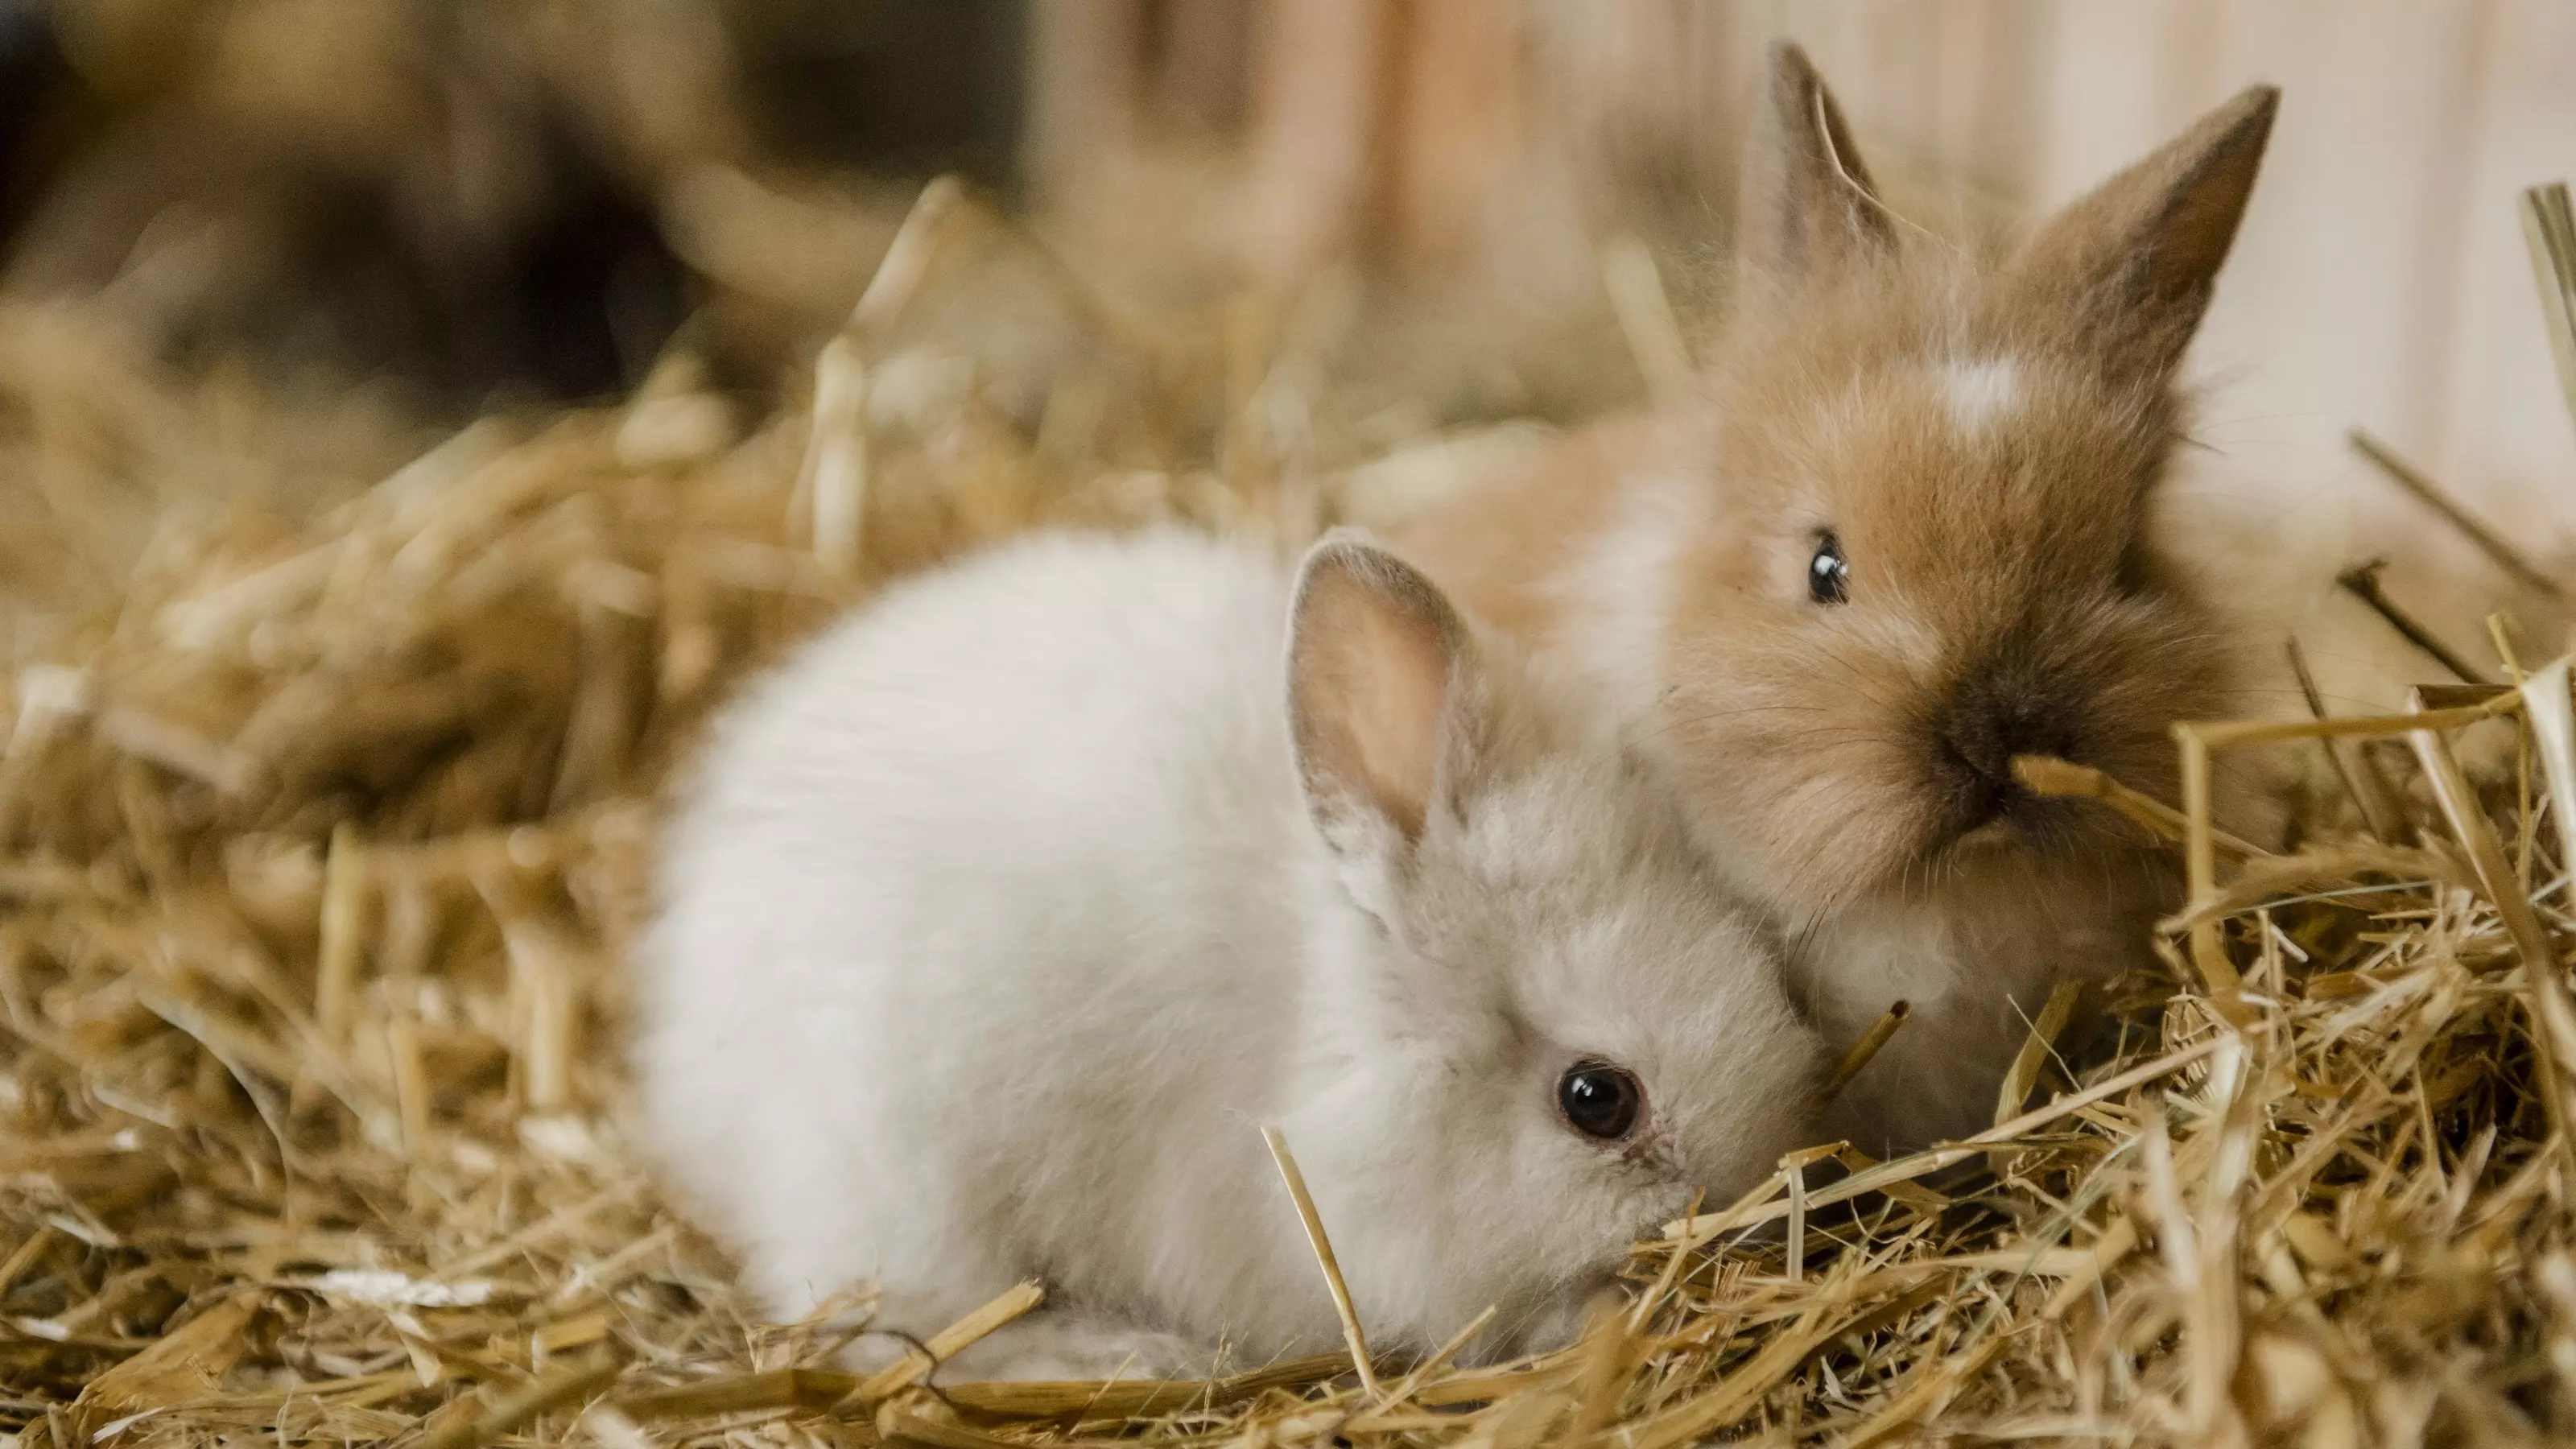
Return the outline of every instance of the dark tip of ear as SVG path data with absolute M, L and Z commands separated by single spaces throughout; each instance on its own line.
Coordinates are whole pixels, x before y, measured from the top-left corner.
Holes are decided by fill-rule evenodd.
M 2175 186 L 2163 244 L 2153 255 L 2150 266 L 2151 283 L 2161 291 L 2178 294 L 2207 287 L 2230 249 L 2254 184 L 2278 108 L 2279 89 L 2266 85 L 2250 87 L 2203 118 L 2171 148 L 2183 165 Z
M 2280 99 L 2277 87 L 2252 86 L 2206 114 L 2155 152 L 2109 179 L 2047 223 L 2013 263 L 1996 304 L 1998 315 L 2020 314 L 2016 325 L 2065 339 L 2122 375 L 2162 380 L 2176 367 L 2213 294 L 2216 278 L 2232 247 L 2256 180 Z
M 1805 95 L 1822 84 L 1819 75 L 1802 46 L 1793 40 L 1781 39 L 1773 42 L 1768 48 L 1772 98 L 1777 103 L 1793 101 L 1803 103 Z
M 1862 160 L 1839 104 L 1802 47 L 1794 41 L 1779 40 L 1770 49 L 1771 78 L 1770 99 L 1783 136 L 1796 139 L 1813 152 L 1812 161 L 1820 170 L 1837 173 L 1868 196 L 1875 196 L 1874 183 Z M 1875 207 L 1863 207 L 1863 222 L 1875 219 Z
M 2276 86 L 2251 86 L 2202 118 L 2169 148 L 2172 153 L 2183 159 L 2186 171 L 2185 190 L 2193 189 L 2191 182 L 2232 170 L 2241 173 L 2241 184 L 2214 189 L 2235 192 L 2239 208 L 2266 147 L 2278 111 L 2280 92 Z
M 1793 288 L 1843 262 L 1885 251 L 1894 244 L 1894 234 L 1841 110 L 1802 47 L 1781 40 L 1770 47 L 1767 113 L 1759 116 L 1747 168 L 1740 251 L 1744 273 L 1770 286 Z
M 2243 129 L 2258 146 L 2267 135 L 2278 109 L 2281 93 L 2279 87 L 2268 84 L 2257 84 L 2246 88 L 2208 116 L 2204 123 L 2221 134 Z

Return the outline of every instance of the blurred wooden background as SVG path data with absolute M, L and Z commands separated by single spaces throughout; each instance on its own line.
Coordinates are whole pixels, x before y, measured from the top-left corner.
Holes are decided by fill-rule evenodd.
M 1724 239 L 1741 128 L 1765 43 L 1780 34 L 1804 41 L 1851 114 L 1872 165 L 1912 212 L 1987 242 L 2076 194 L 2247 83 L 2283 86 L 2286 101 L 2262 186 L 2197 356 L 2202 375 L 2223 386 L 2203 429 L 2208 441 L 2278 486 L 2285 507 L 2369 492 L 2340 441 L 2348 424 L 2370 427 L 2489 509 L 2576 521 L 2576 435 L 2551 372 L 2513 202 L 2520 187 L 2576 174 L 2576 7 L 2561 0 L 2159 0 L 2115 5 L 2043 0 L 1039 0 L 1032 7 L 1025 177 L 1037 201 L 1138 194 L 1134 176 L 1174 164 L 1227 178 L 1211 234 L 1247 275 L 1286 278 L 1345 257 L 1424 279 L 1486 276 L 1531 306 L 1599 309 L 1598 270 L 1586 248 L 1621 230 L 1645 235 L 1693 305 Z
M 265 351 L 289 378 L 411 378 L 423 412 L 454 421 L 515 393 L 595 399 L 632 389 L 685 318 L 726 382 L 766 405 L 798 394 L 814 348 L 847 313 L 922 178 L 953 167 L 1010 196 L 1091 285 L 1142 310 L 1236 309 L 1249 358 L 1315 311 L 1355 453 L 1434 426 L 1526 415 L 1565 420 L 1642 398 L 1647 383 L 1604 284 L 1605 256 L 1638 241 L 1687 324 L 1720 315 L 1742 128 L 1766 44 L 1781 34 L 1805 41 L 1854 118 L 1873 168 L 1901 210 L 1973 246 L 1993 247 L 2255 79 L 2287 93 L 2266 175 L 2197 358 L 2216 391 L 2201 431 L 2235 481 L 2326 552 L 2382 545 L 2352 532 L 2411 520 L 2341 443 L 2348 425 L 2367 426 L 2481 506 L 2544 531 L 2576 522 L 2576 434 L 2553 380 L 2513 203 L 2520 187 L 2576 174 L 2576 5 L 2564 0 L 870 0 L 0 0 L 0 296 L 101 295 L 161 359 L 200 369 L 229 350 Z

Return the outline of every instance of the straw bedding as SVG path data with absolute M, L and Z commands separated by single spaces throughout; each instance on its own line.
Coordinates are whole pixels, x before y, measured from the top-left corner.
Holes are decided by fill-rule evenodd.
M 2037 768 L 2045 788 L 2109 795 L 2190 857 L 2197 906 L 2164 937 L 2170 974 L 2123 989 L 2115 1049 L 2071 1064 L 2053 1049 L 2070 1001 L 2041 1013 L 1988 1134 L 1887 1165 L 1824 1149 L 1636 1249 L 1636 1293 L 1563 1354 L 1492 1368 L 1380 1364 L 1374 1394 L 1335 1356 L 1193 1385 L 952 1385 L 917 1358 L 863 1383 L 830 1364 L 866 1303 L 798 1327 L 753 1322 L 720 1254 L 663 1205 L 620 1135 L 621 952 L 636 930 L 659 793 L 706 711 L 743 672 L 889 575 L 1036 522 L 1180 515 L 1297 544 L 1325 519 L 1391 508 L 1517 436 L 1431 441 L 1371 470 L 1324 472 L 1300 440 L 1320 374 L 1285 327 L 1245 366 L 1239 326 L 1062 348 L 939 352 L 940 329 L 903 331 L 973 208 L 944 193 L 914 214 L 852 328 L 819 363 L 814 406 L 746 429 L 678 351 L 625 406 L 470 427 L 341 503 L 166 523 L 93 611 L 73 613 L 9 679 L 0 820 L 0 1425 L 28 1449 L 236 1442 L 841 1445 L 1090 1442 L 1681 1446 L 1714 1438 L 1852 1444 L 1926 1437 L 2170 1443 L 2536 1443 L 2576 1433 L 2576 1217 L 2570 1207 L 2576 1031 L 2560 976 L 2566 790 L 2576 790 L 2564 672 L 2516 689 L 2436 691 L 2427 717 L 2347 725 L 2384 741 L 2325 762 L 2314 727 L 2186 733 L 2183 749 L 2309 751 L 2302 854 L 2263 858 L 2109 783 Z M 10 374 L 0 429 L 131 488 L 220 448 L 221 411 L 141 375 L 98 379 L 81 427 L 37 431 L 74 381 L 37 368 Z M 1020 1296 L 925 1346 L 934 1358 L 1028 1305 Z M 2449 741 L 2475 732 L 2503 768 L 2465 775 Z

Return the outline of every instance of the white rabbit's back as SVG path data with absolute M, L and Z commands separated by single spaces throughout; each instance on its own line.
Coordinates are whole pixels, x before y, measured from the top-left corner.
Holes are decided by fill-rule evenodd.
M 649 1134 L 679 1187 L 742 1247 L 777 1312 L 882 1273 L 888 1316 L 936 1325 L 1021 1275 L 1133 1282 L 1136 1270 L 1095 1257 L 1174 1258 L 1206 1231 L 1174 1215 L 1227 1210 L 1179 1142 L 1255 1142 L 1242 1117 L 1273 1081 L 1298 990 L 1293 964 L 1308 844 L 1282 724 L 1280 651 L 1290 584 L 1284 569 L 1240 548 L 1172 533 L 1034 538 L 900 586 L 808 647 L 743 700 L 717 730 L 698 789 L 675 821 L 662 875 L 664 914 L 644 952 L 641 1063 Z M 935 1301 L 907 1303 L 906 1264 L 939 1264 Z M 1214 1297 L 1244 1284 L 1175 1284 Z M 1163 1190 L 1200 1174 L 1195 1195 Z

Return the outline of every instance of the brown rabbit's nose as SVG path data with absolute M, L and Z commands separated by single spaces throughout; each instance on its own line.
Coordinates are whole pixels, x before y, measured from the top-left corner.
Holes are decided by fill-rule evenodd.
M 1961 689 L 1934 743 L 1935 775 L 1965 828 L 1973 828 L 2003 814 L 2029 797 L 2012 775 L 2011 760 L 2018 754 L 2065 756 L 2074 752 L 2074 730 L 2062 712 L 2031 694 L 1982 681 Z

